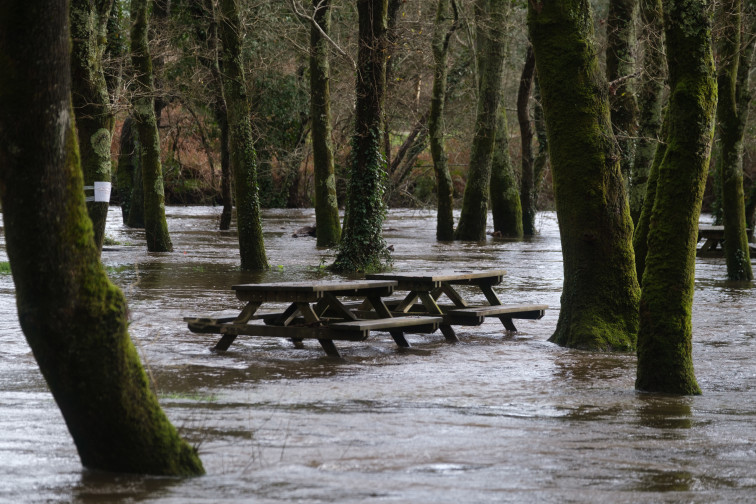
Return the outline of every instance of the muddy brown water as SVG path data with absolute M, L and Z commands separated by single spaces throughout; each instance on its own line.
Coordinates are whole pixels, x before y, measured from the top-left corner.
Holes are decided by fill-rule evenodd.
M 544 303 L 550 306 L 543 320 L 518 322 L 517 334 L 506 334 L 498 320 L 457 330 L 462 343 L 447 345 L 440 334 L 409 336 L 412 349 L 398 350 L 388 334 L 377 333 L 365 342 L 339 344 L 344 360 L 329 360 L 315 342 L 298 351 L 287 340 L 240 337 L 224 355 L 209 352 L 215 337 L 190 334 L 182 320 L 183 316 L 230 314 L 241 307 L 229 287 L 235 283 L 329 278 L 320 266 L 333 260 L 333 251 L 317 248 L 313 238 L 291 238 L 296 229 L 314 222 L 313 211 L 265 211 L 264 229 L 271 271 L 260 275 L 239 272 L 235 233 L 215 231 L 220 209 L 207 207 L 171 208 L 167 211 L 175 252 L 155 255 L 144 251 L 142 232 L 123 228 L 117 208 L 110 213 L 107 234 L 122 243 L 102 253 L 112 279 L 126 291 L 132 314 L 131 334 L 152 377 L 163 408 L 188 441 L 197 446 L 208 474 L 202 478 L 180 479 L 105 474 L 82 470 L 74 445 L 19 328 L 11 276 L 0 274 L 0 502 L 156 502 L 364 503 L 610 502 L 756 502 L 756 295 L 752 285 L 725 283 L 723 259 L 698 259 L 693 319 L 695 371 L 704 393 L 698 397 L 667 397 L 634 392 L 635 356 L 573 351 L 547 343 L 557 321 L 562 280 L 561 254 L 555 214 L 538 214 L 539 236 L 519 242 L 489 238 L 485 243 L 435 243 L 435 213 L 415 210 L 390 210 L 384 231 L 398 270 L 504 268 L 509 273 L 497 291 L 504 302 Z

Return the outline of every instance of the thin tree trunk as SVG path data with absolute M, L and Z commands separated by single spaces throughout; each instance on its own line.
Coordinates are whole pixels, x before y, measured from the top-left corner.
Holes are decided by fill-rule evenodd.
M 670 88 L 668 141 L 664 159 L 659 169 L 655 199 L 648 232 L 648 249 L 642 285 L 636 388 L 640 390 L 676 394 L 699 394 L 700 390 L 693 371 L 692 352 L 691 308 L 693 299 L 698 222 L 710 155 L 717 100 L 717 86 L 711 46 L 711 22 L 707 0 L 667 0 L 664 4 L 664 20 Z
M 562 2 L 529 2 L 528 25 L 534 50 L 547 131 L 564 266 L 564 281 L 559 318 L 556 329 L 550 340 L 560 345 L 588 349 L 632 350 L 637 329 L 639 292 L 632 248 L 632 224 L 615 140 L 611 127 L 606 80 L 600 69 L 595 47 L 585 41 L 593 40 L 593 18 L 588 0 L 569 0 Z
M 337 245 L 341 237 L 341 229 L 337 198 L 335 173 L 331 140 L 330 85 L 330 73 L 328 53 L 329 47 L 327 42 L 315 26 L 312 25 L 310 35 L 310 70 L 312 138 L 315 196 L 316 234 L 317 245 L 326 247 Z M 330 0 L 313 0 L 314 14 L 313 19 L 327 34 L 330 29 Z
M 385 210 L 383 199 L 386 175 L 381 161 L 381 124 L 385 87 L 387 13 L 387 0 L 358 0 L 359 30 L 355 125 L 350 158 L 350 175 L 348 185 L 348 197 L 341 243 L 332 270 L 343 272 L 370 271 L 385 268 L 390 259 L 382 233 Z
M 721 160 L 718 172 L 721 182 L 723 219 L 725 240 L 724 245 L 728 279 L 738 281 L 753 280 L 748 239 L 746 231 L 745 199 L 743 185 L 743 143 L 747 114 L 747 107 L 742 115 L 738 100 L 738 78 L 741 52 L 742 6 L 741 0 L 722 0 L 719 6 L 719 16 L 724 25 L 723 34 L 719 37 L 718 56 L 719 62 L 718 79 L 718 96 L 717 115 L 719 127 L 720 149 Z M 747 79 L 743 84 L 748 85 Z
M 630 173 L 635 151 L 635 138 L 637 134 L 637 120 L 638 112 L 632 77 L 635 71 L 635 50 L 636 40 L 634 26 L 634 18 L 638 0 L 610 0 L 607 21 L 607 37 L 606 68 L 607 78 L 611 84 L 609 98 L 613 131 L 619 147 L 620 165 L 626 186 L 629 187 Z
M 533 138 L 534 134 L 529 112 L 529 104 L 535 71 L 535 59 L 532 46 L 528 45 L 525 61 L 521 75 L 517 99 L 517 113 L 521 139 L 521 175 L 520 198 L 522 209 L 522 217 L 523 235 L 532 237 L 536 232 L 535 219 L 537 210 L 536 201 L 533 144 Z
M 240 0 L 220 0 L 220 22 L 219 33 L 222 44 L 224 77 L 223 82 L 228 118 L 230 163 L 235 182 L 237 214 L 237 224 L 240 248 L 241 268 L 245 270 L 267 270 L 268 265 L 263 238 L 257 181 L 257 170 L 256 153 L 253 145 L 249 102 L 241 57 L 241 47 L 242 37 L 239 11 L 240 7 Z
M 639 118 L 638 139 L 632 165 L 629 190 L 631 215 L 634 222 L 638 223 L 647 191 L 647 184 L 651 167 L 657 147 L 662 118 L 663 92 L 665 83 L 666 65 L 663 45 L 662 4 L 661 0 L 640 0 L 640 10 L 642 25 L 641 33 L 644 48 L 642 64 L 642 71 L 638 95 Z
M 502 0 L 477 0 L 476 5 L 476 26 L 478 42 L 480 80 L 475 129 L 471 150 L 467 182 L 464 193 L 460 220 L 454 235 L 456 240 L 474 240 L 479 241 L 485 239 L 492 162 L 501 96 L 501 86 L 504 56 L 504 30 L 506 1 Z M 490 16 L 485 15 L 490 11 Z
M 446 98 L 448 70 L 447 65 L 449 43 L 452 35 L 458 25 L 458 15 L 455 0 L 439 0 L 436 13 L 432 45 L 434 60 L 434 75 L 430 114 L 428 120 L 429 137 L 431 154 L 433 161 L 437 184 L 437 194 L 438 202 L 436 240 L 441 241 L 453 241 L 454 222 L 453 211 L 453 182 L 449 171 L 445 149 L 443 117 Z
M 160 153 L 160 144 L 153 99 L 154 89 L 152 66 L 147 37 L 149 24 L 148 20 L 149 0 L 131 0 L 131 14 L 132 18 L 131 35 L 131 56 L 136 75 L 137 96 L 134 101 L 133 115 L 136 123 L 140 144 L 144 209 L 145 232 L 148 251 L 155 252 L 172 251 L 172 246 L 165 215 L 165 200 Z
M 67 1 L 35 2 L 5 2 L 0 5 L 0 58 L 5 66 L 0 75 L 0 189 L 7 249 L 15 285 L 19 322 L 76 445 L 83 466 L 98 470 L 166 475 L 195 475 L 204 472 L 196 451 L 182 440 L 157 403 L 128 332 L 128 311 L 123 293 L 109 281 L 101 263 L 85 201 L 71 101 L 68 19 Z
M 107 34 L 107 25 L 114 0 L 72 0 L 70 6 L 71 34 L 72 47 L 71 54 L 72 96 L 80 148 L 81 162 L 86 186 L 94 186 L 95 182 L 111 183 L 111 141 L 114 124 L 114 117 L 110 107 L 110 99 L 103 69 L 103 55 L 106 48 Z M 93 224 L 95 239 L 98 249 L 101 250 L 104 240 L 109 201 L 98 202 L 92 201 L 87 204 L 88 212 Z

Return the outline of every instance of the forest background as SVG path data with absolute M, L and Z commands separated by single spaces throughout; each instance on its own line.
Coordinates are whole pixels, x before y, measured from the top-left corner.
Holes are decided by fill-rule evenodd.
M 314 205 L 313 163 L 310 139 L 309 38 L 311 25 L 296 14 L 307 7 L 287 1 L 274 2 L 254 0 L 242 3 L 243 55 L 249 93 L 262 208 L 307 207 Z M 220 129 L 211 107 L 213 93 L 212 76 L 204 61 L 207 49 L 198 42 L 189 2 L 173 1 L 168 17 L 152 16 L 150 47 L 155 62 L 156 100 L 164 104 L 159 122 L 166 204 L 221 204 L 221 168 Z M 428 125 L 434 70 L 431 42 L 437 5 L 419 0 L 392 0 L 389 7 L 390 45 L 387 72 L 383 148 L 388 174 L 386 201 L 392 207 L 436 207 L 436 179 L 428 143 Z M 473 2 L 459 2 L 459 25 L 449 45 L 449 78 L 444 124 L 449 168 L 453 179 L 455 206 L 460 206 L 465 185 L 476 114 L 477 93 Z M 346 170 L 354 117 L 354 59 L 357 37 L 357 12 L 353 2 L 334 2 L 330 34 L 332 137 L 339 204 L 343 206 L 346 195 Z M 508 118 L 509 150 L 516 177 L 520 180 L 520 130 L 517 123 L 517 95 L 528 46 L 524 1 L 511 8 L 505 29 L 507 46 L 501 99 Z M 114 9 L 105 61 L 106 74 L 134 75 L 128 55 L 129 4 L 120 0 Z M 125 79 L 112 98 L 118 111 L 112 145 L 114 194 L 112 203 L 118 204 L 117 160 L 123 149 L 118 139 L 131 102 L 131 83 Z M 756 174 L 756 127 L 752 118 L 745 129 L 743 162 L 745 195 L 751 194 Z M 598 55 L 605 64 L 608 2 L 594 1 Z M 538 209 L 553 209 L 553 194 L 548 164 L 536 184 Z M 713 187 L 717 151 L 715 147 L 702 210 L 718 213 Z M 531 98 L 531 107 L 537 106 L 537 94 Z M 642 67 L 632 79 L 640 79 Z

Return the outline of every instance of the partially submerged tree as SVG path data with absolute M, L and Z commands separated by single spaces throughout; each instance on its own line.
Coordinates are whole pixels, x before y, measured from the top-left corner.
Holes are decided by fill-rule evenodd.
M 725 240 L 724 245 L 727 268 L 727 275 L 730 280 L 753 280 L 748 239 L 746 232 L 746 221 L 743 182 L 743 141 L 748 111 L 748 106 L 741 107 L 739 101 L 740 87 L 748 87 L 748 71 L 750 67 L 750 60 L 743 60 L 741 55 L 746 53 L 742 50 L 741 36 L 742 26 L 742 0 L 721 0 L 719 4 L 719 17 L 723 25 L 723 33 L 719 40 L 717 53 L 719 62 L 717 82 L 718 86 L 718 97 L 717 114 L 720 144 L 720 153 L 717 173 L 720 178 L 723 223 Z M 745 82 L 739 82 L 739 67 L 745 65 Z
M 131 0 L 131 57 L 135 72 L 136 94 L 133 105 L 133 114 L 140 144 L 140 159 L 144 204 L 144 215 L 145 233 L 148 251 L 159 252 L 171 251 L 173 247 L 168 230 L 165 214 L 165 200 L 159 135 L 154 105 L 154 79 L 148 41 L 149 15 L 150 0 Z
M 331 136 L 330 83 L 329 48 L 328 43 L 321 30 L 327 35 L 330 29 L 331 17 L 330 0 L 313 0 L 314 11 L 310 33 L 310 65 L 311 117 L 312 125 L 311 132 L 313 156 L 315 194 L 316 238 L 318 246 L 332 246 L 340 243 L 341 229 L 336 190 L 336 184 Z
M 355 124 L 349 161 L 350 165 L 347 200 L 342 238 L 337 256 L 332 267 L 335 271 L 349 272 L 383 269 L 390 260 L 382 234 L 385 210 L 383 199 L 386 175 L 381 150 L 381 124 L 385 85 L 387 10 L 387 0 L 358 0 L 357 4 L 359 19 L 359 38 L 356 86 Z
M 230 163 L 235 183 L 237 218 L 241 263 L 241 268 L 245 270 L 266 270 L 268 266 L 263 237 L 257 181 L 256 153 L 254 148 L 250 118 L 250 108 L 241 56 L 242 30 L 239 11 L 240 7 L 240 0 L 221 0 L 219 33 L 222 44 L 223 82 L 223 94 L 225 98 L 228 118 Z
M 632 226 L 616 144 L 611 127 L 606 79 L 601 72 L 593 40 L 593 18 L 588 0 L 567 0 L 562 2 L 538 1 L 529 3 L 528 17 L 529 31 L 534 50 L 547 129 L 564 265 L 564 283 L 557 329 L 549 340 L 565 346 L 590 349 L 630 350 L 634 348 L 638 321 L 639 292 L 632 248 Z
M 122 292 L 110 282 L 102 266 L 84 201 L 83 180 L 73 118 L 69 58 L 68 5 L 67 1 L 41 2 L 16 1 L 0 3 L 0 56 L 5 68 L 0 74 L 0 193 L 7 247 L 15 286 L 19 320 L 27 340 L 73 438 L 83 465 L 91 469 L 165 475 L 196 475 L 204 472 L 196 451 L 181 439 L 158 404 L 128 333 L 127 306 Z
M 648 249 L 642 283 L 636 388 L 640 390 L 677 394 L 700 394 L 700 389 L 695 378 L 692 361 L 692 338 L 691 313 L 693 296 L 698 222 L 710 155 L 717 102 L 717 86 L 711 46 L 711 21 L 708 0 L 667 0 L 664 4 L 664 20 L 670 88 L 667 143 L 665 154 L 659 170 L 647 241 Z
M 95 2 L 87 0 L 72 0 L 70 5 L 72 94 L 85 185 L 93 187 L 97 183 L 111 184 L 111 143 L 114 124 L 114 116 L 110 106 L 110 100 L 103 67 L 103 55 L 106 49 L 107 39 L 107 27 L 113 0 L 99 0 Z M 87 204 L 88 211 L 93 223 L 96 244 L 101 250 L 104 240 L 104 234 L 108 211 L 109 201 L 92 201 Z
M 523 235 L 532 236 L 536 231 L 535 225 L 537 194 L 536 174 L 534 165 L 533 142 L 534 133 L 529 111 L 529 105 L 535 73 L 535 59 L 532 47 L 529 43 L 526 53 L 526 57 L 521 75 L 517 98 L 517 113 L 521 139 L 521 171 L 520 198 L 522 210 L 522 217 Z
M 447 64 L 449 46 L 451 38 L 458 25 L 458 14 L 455 0 L 438 0 L 432 44 L 434 63 L 433 91 L 431 101 L 431 106 L 428 123 L 430 150 L 433 162 L 437 185 L 437 195 L 438 201 L 436 239 L 440 241 L 449 241 L 453 239 L 454 222 L 453 211 L 453 194 L 454 190 L 451 175 L 448 168 L 444 137 L 444 107 L 446 99 L 448 69 Z
M 476 0 L 475 7 L 479 77 L 477 110 L 474 136 L 472 141 L 467 182 L 465 188 L 460 218 L 455 234 L 456 240 L 483 240 L 485 237 L 492 163 L 499 116 L 499 107 L 501 99 L 501 86 L 505 47 L 504 40 L 507 2 L 503 0 Z

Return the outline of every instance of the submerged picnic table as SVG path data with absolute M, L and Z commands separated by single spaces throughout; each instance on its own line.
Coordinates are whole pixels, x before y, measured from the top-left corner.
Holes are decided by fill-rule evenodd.
M 289 338 L 299 347 L 304 339 L 317 339 L 329 356 L 340 357 L 334 340 L 359 341 L 366 339 L 371 330 L 388 331 L 399 347 L 410 347 L 403 333 L 432 333 L 440 328 L 447 341 L 455 342 L 459 341 L 451 325 L 481 325 L 486 317 L 497 316 L 508 331 L 517 331 L 512 319 L 541 319 L 546 309 L 547 305 L 503 305 L 491 286 L 500 284 L 505 274 L 504 270 L 472 271 L 461 270 L 433 273 L 389 273 L 368 275 L 366 280 L 291 282 L 233 285 L 237 298 L 246 303 L 239 315 L 233 317 L 213 318 L 188 317 L 184 319 L 192 332 L 223 335 L 213 348 L 217 351 L 226 351 L 239 335 Z M 454 287 L 461 285 L 474 286 L 482 292 L 488 304 L 472 306 Z M 264 303 L 283 303 L 289 306 L 282 311 L 259 313 L 258 310 Z M 388 298 L 395 290 L 410 291 L 402 298 Z M 453 305 L 440 305 L 436 302 L 445 294 Z
M 541 319 L 548 305 L 528 304 L 503 305 L 492 287 L 501 283 L 506 274 L 505 270 L 453 270 L 447 271 L 418 273 L 396 272 L 365 275 L 367 279 L 376 280 L 393 280 L 397 282 L 397 290 L 410 292 L 400 301 L 387 303 L 394 315 L 411 313 L 443 316 L 443 321 L 440 328 L 446 339 L 453 342 L 459 341 L 451 325 L 473 326 L 482 324 L 486 317 L 498 317 L 508 331 L 517 331 L 512 319 Z M 487 304 L 471 305 L 457 290 L 454 286 L 473 286 L 480 290 L 487 300 Z M 444 293 L 453 304 L 449 305 L 439 305 L 437 301 Z
M 281 337 L 290 339 L 299 347 L 303 339 L 312 338 L 317 339 L 327 354 L 336 357 L 340 356 L 334 340 L 360 341 L 367 338 L 371 330 L 387 330 L 399 346 L 409 347 L 403 332 L 434 332 L 443 319 L 438 316 L 393 317 L 382 299 L 392 293 L 398 282 L 389 280 L 363 280 L 359 281 L 333 281 L 289 282 L 233 285 L 238 299 L 246 303 L 239 315 L 225 318 L 185 318 L 191 331 L 197 333 L 222 334 L 221 340 L 212 348 L 217 351 L 226 351 L 238 335 Z M 286 310 L 269 313 L 257 313 L 264 303 L 290 303 Z M 359 306 L 363 312 L 369 306 L 371 314 L 367 317 L 358 317 L 355 310 Z M 344 303 L 339 299 L 345 297 L 356 298 L 361 301 Z M 263 324 L 250 322 L 261 319 Z
M 724 226 L 720 225 L 700 225 L 698 231 L 698 241 L 705 240 L 703 245 L 695 251 L 698 257 L 710 258 L 715 257 L 724 257 L 724 241 L 725 239 Z M 748 228 L 747 233 L 749 240 L 753 235 L 753 229 Z M 755 247 L 751 244 L 751 250 Z

